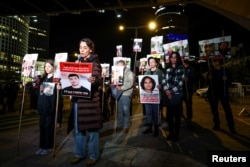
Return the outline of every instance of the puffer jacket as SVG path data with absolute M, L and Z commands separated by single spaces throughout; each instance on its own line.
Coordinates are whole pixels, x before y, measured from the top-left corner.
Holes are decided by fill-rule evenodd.
M 89 131 L 93 130 L 97 130 L 101 128 L 102 126 L 101 114 L 100 99 L 99 91 L 98 89 L 102 82 L 101 73 L 101 66 L 98 57 L 98 55 L 92 54 L 86 61 L 82 61 L 85 62 L 89 63 L 93 63 L 92 72 L 92 76 L 96 76 L 95 82 L 91 84 L 91 97 L 89 98 L 75 97 L 72 98 L 72 103 L 77 103 L 78 119 L 78 125 L 79 131 L 83 132 L 87 130 Z M 70 131 L 73 127 L 74 123 L 73 118 L 73 107 L 71 113 L 69 117 L 68 128 L 67 132 L 69 133 Z M 75 105 L 71 105 L 72 107 Z

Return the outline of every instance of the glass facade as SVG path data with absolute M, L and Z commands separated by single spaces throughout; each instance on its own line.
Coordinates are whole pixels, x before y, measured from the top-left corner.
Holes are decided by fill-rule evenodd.
M 39 58 L 48 58 L 49 40 L 49 31 L 50 21 L 48 16 L 6 16 L 4 17 L 0 17 L 0 81 L 3 82 L 8 80 L 12 78 L 16 80 L 20 80 L 21 74 L 21 63 L 23 58 L 25 54 L 30 53 L 38 53 Z
M 29 26 L 29 17 L 27 16 L 8 16 L 6 17 L 0 17 L 0 76 L 1 80 L 7 80 L 11 78 L 17 79 L 20 78 L 20 73 L 22 57 L 26 54 L 28 50 Z

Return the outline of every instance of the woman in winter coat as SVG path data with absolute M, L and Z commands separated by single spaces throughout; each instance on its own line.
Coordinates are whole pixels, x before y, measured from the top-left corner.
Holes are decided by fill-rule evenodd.
M 79 47 L 80 55 L 81 57 L 75 62 L 80 63 L 93 63 L 92 72 L 92 76 L 86 80 L 91 83 L 91 98 L 76 97 L 72 97 L 71 104 L 72 108 L 71 113 L 69 117 L 68 128 L 68 134 L 74 127 L 75 145 L 75 157 L 72 158 L 71 163 L 75 164 L 79 162 L 86 157 L 88 157 L 87 162 L 86 160 L 87 165 L 92 165 L 96 163 L 99 158 L 99 130 L 102 126 L 101 112 L 100 101 L 99 89 L 98 89 L 102 82 L 101 75 L 101 66 L 98 57 L 94 52 L 94 42 L 87 38 L 83 38 L 85 39 L 80 40 Z M 86 144 L 88 149 L 88 153 L 86 153 Z

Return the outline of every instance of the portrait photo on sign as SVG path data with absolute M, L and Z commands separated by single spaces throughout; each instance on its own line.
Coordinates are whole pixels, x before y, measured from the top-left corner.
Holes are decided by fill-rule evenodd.
M 138 76 L 139 86 L 139 90 L 140 102 L 143 103 L 154 103 L 159 104 L 160 101 L 159 96 L 159 90 L 157 86 L 159 85 L 158 80 L 158 75 L 140 75 Z
M 60 62 L 61 83 L 62 87 L 62 95 L 65 96 L 73 96 L 90 98 L 91 96 L 91 83 L 86 79 L 89 78 L 91 76 L 92 70 L 92 63 L 80 63 L 64 62 Z
M 38 59 L 38 54 L 26 54 L 23 59 L 21 71 L 21 75 L 22 81 L 29 82 L 31 82 L 35 76 L 36 65 L 37 57 Z
M 142 50 L 142 39 L 138 38 L 136 38 L 134 39 L 133 48 L 133 52 L 141 52 Z

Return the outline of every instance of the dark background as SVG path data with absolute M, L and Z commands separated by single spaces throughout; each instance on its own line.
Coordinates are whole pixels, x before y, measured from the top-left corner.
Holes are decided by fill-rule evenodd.
M 63 52 L 67 52 L 72 59 L 74 53 L 79 53 L 78 46 L 79 48 L 79 42 L 81 38 L 88 37 L 94 41 L 96 46 L 95 52 L 100 56 L 101 63 L 113 63 L 113 57 L 116 56 L 116 45 L 123 45 L 123 57 L 133 57 L 134 53 L 132 51 L 133 39 L 135 35 L 135 30 L 129 29 L 122 32 L 118 31 L 118 26 L 122 23 L 127 26 L 134 27 L 148 24 L 149 21 L 155 18 L 154 14 L 155 10 L 143 8 L 141 9 L 132 9 L 127 11 L 123 11 L 123 15 L 122 19 L 117 19 L 114 11 L 106 11 L 106 13 L 90 12 L 82 13 L 81 15 L 63 14 L 51 17 L 50 42 L 50 55 L 53 59 L 55 53 Z M 250 51 L 250 40 L 249 42 L 250 35 L 249 31 L 225 17 L 219 14 L 198 5 L 193 4 L 191 5 L 187 5 L 184 9 L 184 14 L 188 16 L 188 35 L 190 55 L 198 56 L 198 41 L 212 38 L 230 35 L 232 36 L 232 46 L 236 46 L 240 43 L 244 43 L 245 53 L 249 55 Z M 138 29 L 138 38 L 143 38 L 142 47 L 142 52 L 138 54 L 137 60 L 142 57 L 146 57 L 146 55 L 150 53 L 150 38 L 156 34 L 146 29 Z

